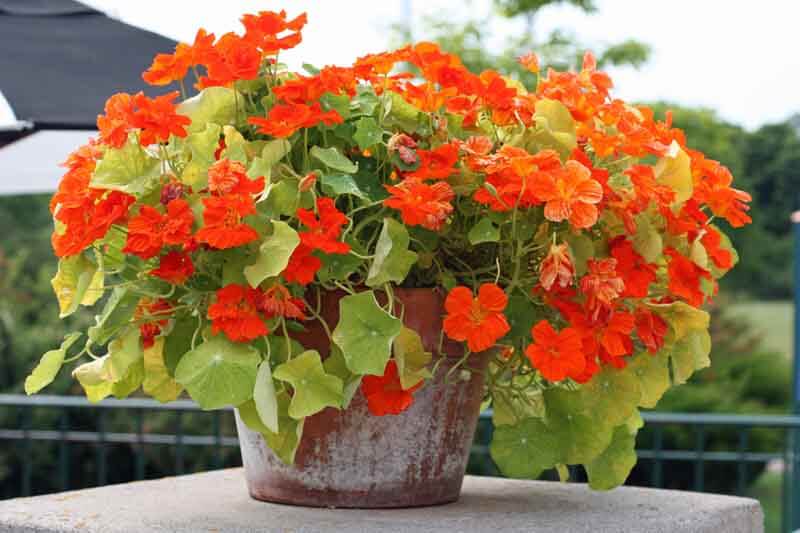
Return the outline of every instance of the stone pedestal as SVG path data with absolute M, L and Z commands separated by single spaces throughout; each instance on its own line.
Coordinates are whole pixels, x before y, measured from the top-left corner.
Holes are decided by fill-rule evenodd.
M 763 533 L 763 515 L 757 500 L 698 493 L 624 487 L 608 492 L 593 492 L 583 485 L 467 476 L 459 502 L 435 507 L 391 510 L 314 509 L 258 502 L 248 498 L 242 469 L 232 469 L 28 498 L 0 501 L 0 532 L 169 532 L 445 532 L 622 533 L 626 532 L 673 533 Z

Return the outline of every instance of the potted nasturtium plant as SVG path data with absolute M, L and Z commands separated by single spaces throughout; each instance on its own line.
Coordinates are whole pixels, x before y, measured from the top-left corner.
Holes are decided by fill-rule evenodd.
M 534 478 L 546 469 L 582 464 L 592 487 L 603 490 L 622 484 L 636 460 L 634 441 L 642 422 L 638 409 L 653 407 L 665 391 L 709 364 L 709 315 L 700 307 L 717 292 L 717 280 L 737 262 L 737 255 L 718 223 L 736 227 L 749 223 L 747 193 L 732 188 L 732 176 L 723 165 L 690 148 L 682 132 L 644 108 L 610 97 L 611 82 L 587 53 L 581 72 L 539 72 L 535 54 L 519 59 L 539 80 L 531 88 L 493 71 L 470 73 L 458 58 L 427 42 L 360 58 L 352 65 L 291 72 L 277 60 L 279 52 L 298 45 L 306 17 L 265 12 L 243 16 L 244 33 L 215 36 L 200 29 L 194 42 L 158 56 L 142 77 L 156 87 L 175 84 L 181 89 L 156 97 L 122 93 L 111 96 L 97 122 L 99 135 L 68 157 L 66 172 L 50 205 L 56 226 L 51 240 L 60 265 L 52 282 L 63 318 L 83 305 L 103 304 L 88 332 L 69 334 L 59 348 L 45 354 L 24 385 L 33 394 L 51 382 L 64 363 L 85 359 L 72 371 L 91 401 L 138 391 L 167 403 L 186 393 L 204 409 L 235 408 L 249 491 L 255 498 L 325 506 L 391 507 L 447 502 L 458 497 L 479 411 L 491 404 L 495 429 L 490 452 L 501 471 L 508 476 Z

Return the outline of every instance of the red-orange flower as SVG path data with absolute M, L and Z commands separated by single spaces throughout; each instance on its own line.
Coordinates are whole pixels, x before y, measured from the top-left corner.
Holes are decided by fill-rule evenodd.
M 540 174 L 531 186 L 534 194 L 545 203 L 544 215 L 549 220 L 556 222 L 568 220 L 574 228 L 589 228 L 597 221 L 598 213 L 597 204 L 602 200 L 603 192 L 601 184 L 592 179 L 590 170 L 576 160 L 568 160 L 562 169 L 556 172 Z
M 188 117 L 176 113 L 176 107 L 173 100 L 179 96 L 179 92 L 175 91 L 150 99 L 141 92 L 132 96 L 125 93 L 118 93 L 108 99 L 105 106 L 105 115 L 98 116 L 97 125 L 100 132 L 100 142 L 115 148 L 120 148 L 126 143 L 129 132 L 138 130 L 140 145 L 146 146 L 156 143 L 166 143 L 172 135 L 184 138 L 187 134 L 185 127 L 192 123 Z
M 256 44 L 265 55 L 274 55 L 280 50 L 291 49 L 301 42 L 300 31 L 307 22 L 307 15 L 303 13 L 291 20 L 287 20 L 287 15 L 285 11 L 276 12 L 270 11 L 261 11 L 257 15 L 247 14 L 240 19 L 246 30 L 245 39 Z M 280 37 L 278 35 L 286 31 L 291 32 Z
M 432 150 L 418 150 L 416 153 L 420 160 L 420 165 L 416 170 L 407 174 L 407 177 L 423 179 L 446 179 L 458 171 L 454 167 L 458 161 L 459 155 L 459 146 L 455 143 L 447 143 L 440 146 Z
M 526 354 L 534 368 L 538 370 L 545 379 L 554 382 L 560 381 L 568 377 L 576 377 L 581 375 L 586 365 L 586 360 L 582 351 L 582 341 L 580 333 L 574 328 L 565 328 L 558 333 L 547 320 L 541 320 L 531 330 L 534 342 L 526 348 Z
M 331 198 L 321 197 L 316 203 L 319 218 L 311 211 L 301 208 L 297 210 L 296 217 L 309 229 L 298 233 L 303 244 L 312 249 L 316 249 L 331 254 L 346 254 L 351 250 L 349 245 L 338 240 L 343 226 L 347 223 L 348 217 L 336 209 L 334 202 Z
M 449 293 L 445 302 L 446 315 L 443 323 L 444 331 L 451 339 L 459 341 L 466 341 L 469 349 L 473 352 L 482 352 L 492 347 L 511 329 L 503 312 L 508 302 L 508 297 L 500 287 L 492 283 L 485 283 L 480 287 L 477 299 L 473 297 L 473 293 L 469 288 L 462 286 L 455 287 Z
M 139 327 L 143 348 L 147 349 L 153 346 L 155 337 L 161 334 L 162 330 L 168 323 L 172 308 L 170 302 L 164 299 L 159 299 L 154 302 L 149 299 L 142 299 L 137 306 L 134 313 L 134 319 L 138 321 L 145 320 Z
M 695 263 L 682 255 L 676 250 L 672 248 L 667 248 L 664 253 L 671 258 L 668 265 L 669 290 L 673 295 L 681 297 L 692 306 L 699 307 L 703 303 L 705 296 L 701 288 L 701 280 L 704 279 L 711 281 L 711 276 L 709 272 L 701 268 Z
M 266 118 L 258 117 L 249 117 L 247 122 L 259 127 L 258 132 L 280 138 L 289 137 L 299 129 L 313 127 L 320 123 L 331 125 L 344 122 L 341 116 L 336 110 L 323 111 L 318 101 L 310 105 L 302 104 L 277 104 L 271 108 Z
M 586 306 L 596 318 L 601 309 L 611 307 L 615 299 L 621 295 L 625 288 L 625 283 L 616 270 L 617 260 L 612 258 L 604 259 L 589 259 L 587 264 L 588 272 L 581 280 L 580 288 L 586 296 Z
M 281 274 L 287 282 L 306 285 L 312 282 L 316 274 L 322 266 L 321 260 L 312 254 L 313 249 L 301 243 L 295 249 L 289 259 L 287 266 Z
M 258 239 L 258 233 L 250 226 L 243 222 L 243 218 L 256 212 L 255 205 L 252 197 L 248 195 L 233 194 L 218 197 L 212 196 L 203 199 L 204 208 L 203 215 L 205 225 L 196 233 L 196 240 L 217 249 L 225 249 L 240 246 Z
M 533 73 L 538 73 L 540 68 L 538 56 L 532 52 L 531 52 L 519 57 L 518 62 L 529 71 Z
M 124 93 L 117 93 L 107 99 L 104 109 L 105 115 L 98 115 L 97 120 L 97 125 L 99 132 L 99 142 L 115 148 L 120 148 L 127 142 L 130 123 L 134 110 L 133 100 L 130 94 Z
M 632 342 L 630 336 L 634 328 L 635 319 L 633 314 L 623 312 L 614 312 L 602 333 L 600 340 L 602 346 L 611 357 L 620 357 L 632 353 Z
M 150 274 L 176 285 L 183 284 L 194 272 L 194 266 L 190 256 L 183 252 L 173 250 L 160 257 L 159 267 L 150 271 Z
M 554 284 L 561 288 L 565 288 L 571 284 L 575 276 L 574 266 L 572 262 L 567 244 L 563 243 L 558 245 L 555 244 L 551 245 L 549 252 L 540 265 L 540 284 L 546 290 L 550 290 Z
M 649 352 L 655 354 L 663 345 L 665 336 L 668 330 L 668 325 L 660 316 L 646 309 L 637 309 L 635 317 L 636 332 L 640 340 L 645 346 Z
M 187 133 L 185 127 L 192 123 L 189 117 L 176 113 L 176 105 L 172 102 L 179 96 L 178 90 L 150 99 L 140 92 L 133 96 L 133 103 L 137 108 L 131 121 L 132 126 L 140 129 L 140 144 L 146 146 L 156 143 L 165 143 L 169 141 L 170 136 L 185 137 Z
M 621 295 L 625 297 L 643 298 L 648 295 L 650 284 L 656 281 L 656 266 L 646 262 L 643 257 L 634 250 L 632 242 L 622 235 L 610 242 L 611 254 L 617 261 L 615 270 L 624 281 L 625 288 Z
M 150 68 L 142 74 L 142 78 L 149 84 L 158 86 L 167 85 L 172 82 L 182 80 L 191 66 L 200 64 L 204 62 L 213 46 L 214 34 L 208 34 L 204 29 L 200 29 L 197 33 L 193 44 L 177 43 L 174 54 L 157 54 Z
M 383 201 L 384 205 L 400 211 L 402 220 L 406 225 L 413 226 L 418 225 L 437 232 L 454 209 L 451 202 L 455 195 L 448 182 L 439 182 L 429 185 L 416 179 L 406 179 L 396 186 L 384 185 L 392 196 Z
M 403 389 L 399 376 L 397 365 L 393 358 L 387 362 L 383 376 L 366 375 L 362 378 L 361 389 L 368 402 L 368 408 L 371 414 L 376 416 L 397 415 L 409 408 L 413 402 L 413 393 L 421 387 L 424 382 L 420 382 L 409 389 Z
M 701 238 L 701 242 L 706 250 L 709 257 L 718 269 L 728 270 L 734 266 L 734 257 L 731 251 L 722 247 L 722 237 L 720 232 L 714 228 L 709 226 Z
M 260 296 L 257 302 L 257 306 L 258 310 L 268 317 L 280 317 L 304 320 L 306 318 L 304 312 L 305 306 L 304 301 L 300 298 L 293 297 L 287 288 L 281 284 L 276 284 L 265 290 Z
M 143 259 L 148 259 L 158 254 L 164 245 L 183 245 L 190 239 L 193 221 L 193 214 L 189 205 L 184 199 L 179 198 L 168 202 L 166 215 L 151 206 L 143 205 L 138 215 L 129 220 L 127 242 L 122 252 L 134 254 Z
M 247 342 L 268 334 L 269 330 L 256 307 L 261 295 L 260 291 L 249 287 L 235 284 L 230 284 L 216 291 L 216 301 L 208 307 L 208 317 L 212 322 L 212 333 L 217 334 L 223 332 L 232 342 Z
M 230 32 L 223 35 L 214 46 L 213 52 L 206 57 L 208 76 L 200 80 L 200 86 L 205 87 L 220 85 L 227 85 L 237 80 L 251 80 L 257 78 L 262 59 L 262 55 L 252 42 L 234 33 Z
M 232 194 L 258 194 L 264 189 L 264 177 L 260 177 L 251 181 L 247 175 L 246 170 L 242 163 L 224 158 L 214 163 L 208 170 L 208 188 L 211 193 L 219 195 Z

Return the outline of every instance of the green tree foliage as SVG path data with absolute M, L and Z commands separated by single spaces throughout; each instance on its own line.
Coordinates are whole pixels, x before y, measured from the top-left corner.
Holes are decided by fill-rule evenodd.
M 519 79 L 528 86 L 533 85 L 533 75 L 517 63 L 517 57 L 532 51 L 539 56 L 542 70 L 550 66 L 559 69 L 579 67 L 585 50 L 594 50 L 599 66 L 616 65 L 631 65 L 637 67 L 646 62 L 651 51 L 647 44 L 634 40 L 626 40 L 603 47 L 590 46 L 568 31 L 559 28 L 544 36 L 536 35 L 534 31 L 536 17 L 543 8 L 563 4 L 570 5 L 586 13 L 593 13 L 596 9 L 594 0 L 493 0 L 493 15 L 489 17 L 471 18 L 461 21 L 452 21 L 445 18 L 431 17 L 426 19 L 419 33 L 415 27 L 413 36 L 415 40 L 425 39 L 437 42 L 447 51 L 458 54 L 468 68 L 474 72 L 492 69 Z M 507 36 L 500 47 L 495 46 L 496 37 L 490 29 L 495 18 L 511 26 L 518 22 L 525 28 L 521 34 Z M 408 26 L 397 25 L 396 30 L 396 40 L 408 41 L 412 35 Z M 461 11 L 469 13 L 471 5 L 468 1 L 468 8 Z

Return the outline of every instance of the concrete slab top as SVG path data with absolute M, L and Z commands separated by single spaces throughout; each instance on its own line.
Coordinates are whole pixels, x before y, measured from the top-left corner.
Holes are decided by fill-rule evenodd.
M 249 498 L 241 469 L 230 469 L 199 474 L 145 481 L 0 502 L 0 532 L 101 532 L 105 533 L 154 531 L 175 532 L 426 532 L 568 532 L 619 533 L 632 532 L 673 533 L 763 533 L 763 515 L 757 500 L 698 493 L 624 487 L 608 492 L 594 492 L 580 484 L 514 480 L 468 476 L 465 480 L 461 498 L 458 502 L 437 507 L 387 510 L 316 509 L 258 502 Z

